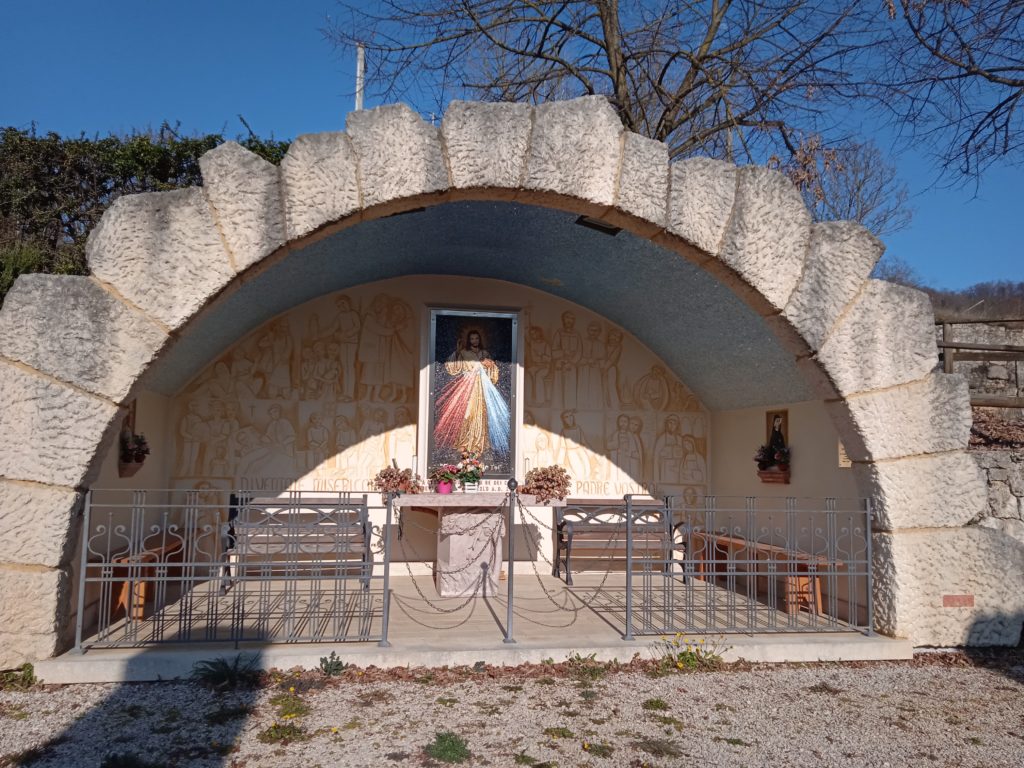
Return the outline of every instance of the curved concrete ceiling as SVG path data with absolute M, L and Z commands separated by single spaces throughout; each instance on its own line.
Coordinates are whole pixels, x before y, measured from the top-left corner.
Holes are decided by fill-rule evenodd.
M 466 201 L 442 205 L 360 224 L 296 250 L 216 302 L 195 320 L 148 374 L 145 387 L 172 395 L 234 342 L 272 317 L 320 295 L 387 278 L 419 274 L 445 274 L 493 278 L 523 284 L 578 303 L 622 326 L 649 346 L 713 411 L 808 400 L 813 396 L 788 353 L 783 350 L 762 320 L 727 288 L 698 267 L 647 240 L 623 231 L 614 236 L 576 224 L 576 214 L 511 203 Z M 501 295 L 480 295 L 478 304 L 502 306 Z

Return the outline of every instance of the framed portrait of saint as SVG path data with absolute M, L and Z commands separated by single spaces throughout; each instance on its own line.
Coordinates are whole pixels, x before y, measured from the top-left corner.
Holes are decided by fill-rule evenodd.
M 515 396 L 516 392 L 518 313 L 463 310 L 433 309 L 430 317 L 429 468 L 445 463 L 457 463 L 464 452 L 478 456 L 488 468 L 485 478 L 502 479 L 513 476 L 515 465 Z

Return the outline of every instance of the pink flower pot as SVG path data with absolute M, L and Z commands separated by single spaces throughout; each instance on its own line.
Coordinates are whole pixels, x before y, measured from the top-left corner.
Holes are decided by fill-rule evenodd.
M 453 489 L 453 484 L 449 481 L 439 481 L 437 484 L 437 493 L 442 494 L 451 494 Z

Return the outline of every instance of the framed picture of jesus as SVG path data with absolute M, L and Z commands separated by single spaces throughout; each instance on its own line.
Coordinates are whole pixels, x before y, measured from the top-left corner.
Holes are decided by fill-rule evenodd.
M 505 479 L 513 476 L 515 465 L 515 394 L 516 390 L 518 317 L 516 313 L 449 309 L 433 309 L 430 320 L 429 454 L 428 470 L 442 463 L 457 463 L 465 452 L 478 457 L 488 468 L 484 476 L 489 479 Z

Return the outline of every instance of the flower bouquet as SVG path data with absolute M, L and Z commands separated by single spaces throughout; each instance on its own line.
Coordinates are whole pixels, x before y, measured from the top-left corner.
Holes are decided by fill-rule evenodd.
M 411 469 L 400 470 L 393 466 L 384 468 L 376 474 L 370 483 L 371 488 L 382 493 L 403 493 L 414 494 L 424 492 L 422 481 L 418 475 L 414 475 Z
M 119 477 L 131 477 L 139 471 L 150 452 L 147 440 L 144 435 L 126 431 L 120 435 L 120 441 L 118 463 L 118 471 Z
M 435 485 L 438 494 L 451 494 L 453 485 L 458 478 L 458 469 L 457 465 L 451 464 L 439 464 L 430 471 L 429 478 Z
M 538 502 L 544 503 L 552 499 L 564 500 L 571 488 L 571 478 L 565 469 L 557 464 L 552 466 L 535 468 L 527 472 L 524 483 L 517 489 L 519 493 L 536 496 Z
M 764 471 L 768 469 L 772 466 L 776 466 L 783 471 L 789 469 L 790 459 L 790 449 L 787 447 L 781 447 L 773 449 L 767 445 L 761 445 L 756 452 L 754 458 L 759 470 Z
M 463 452 L 461 461 L 455 466 L 456 470 L 456 478 L 461 485 L 464 491 L 476 491 L 483 475 L 487 468 L 479 459 L 477 455 Z

